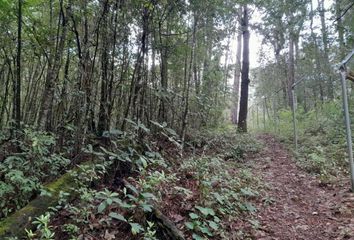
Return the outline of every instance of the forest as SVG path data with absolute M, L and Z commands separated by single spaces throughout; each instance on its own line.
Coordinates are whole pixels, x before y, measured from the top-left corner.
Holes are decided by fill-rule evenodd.
M 115 239 L 170 240 L 314 239 L 325 240 L 354 239 L 354 167 L 352 137 L 354 118 L 354 0 L 0 0 L 0 163 L 0 240 L 64 240 L 111 240 Z

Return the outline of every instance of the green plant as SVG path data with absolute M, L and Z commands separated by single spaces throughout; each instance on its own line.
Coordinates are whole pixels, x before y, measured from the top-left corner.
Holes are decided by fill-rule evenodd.
M 203 239 L 203 237 L 212 237 L 215 235 L 211 232 L 216 231 L 220 228 L 219 227 L 220 219 L 217 217 L 213 209 L 209 208 L 205 208 L 200 206 L 196 206 L 195 209 L 199 211 L 199 214 L 198 214 L 194 212 L 189 213 L 189 218 L 190 216 L 191 221 L 185 222 L 186 227 L 190 230 L 193 231 L 192 237 L 196 240 Z
M 67 233 L 71 236 L 74 236 L 78 234 L 79 232 L 79 227 L 74 224 L 70 223 L 69 224 L 65 224 L 63 227 L 63 231 Z
M 0 218 L 6 216 L 17 209 L 22 207 L 34 196 L 40 193 L 42 189 L 41 183 L 52 179 L 60 174 L 68 165 L 71 162 L 61 154 L 54 151 L 54 146 L 56 143 L 56 137 L 52 134 L 35 130 L 31 128 L 24 128 L 23 132 L 19 138 L 11 140 L 10 143 L 17 147 L 18 152 L 12 152 L 5 157 L 4 161 L 0 163 L 0 177 L 3 181 L 0 181 L 0 208 L 1 206 Z
M 154 222 L 147 221 L 147 228 L 145 232 L 144 233 L 144 240 L 159 240 L 156 237 L 156 233 L 155 226 Z
M 36 232 L 32 232 L 32 230 L 27 230 L 26 228 L 27 237 L 30 239 L 50 240 L 53 240 L 55 235 L 55 233 L 54 233 L 49 225 L 50 219 L 50 214 L 48 213 L 44 214 L 46 215 L 42 215 L 36 218 L 36 220 L 32 222 L 32 223 L 36 225 Z

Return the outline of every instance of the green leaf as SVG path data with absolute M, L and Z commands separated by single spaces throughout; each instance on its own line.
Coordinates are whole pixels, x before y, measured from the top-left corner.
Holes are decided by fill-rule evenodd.
M 108 199 L 106 201 L 108 205 L 111 205 L 113 202 L 114 201 L 110 198 L 106 198 Z
M 156 197 L 151 193 L 143 193 L 141 194 L 143 198 L 148 199 L 153 199 Z
M 209 236 L 213 236 L 213 234 L 212 234 L 207 226 L 201 226 L 199 227 L 201 232 L 208 235 Z
M 147 212 L 152 212 L 152 205 L 148 204 L 143 204 L 141 205 L 144 211 Z
M 120 204 L 119 202 L 120 207 L 125 208 L 123 209 L 128 209 L 133 207 L 134 206 L 125 202 L 121 202 Z
M 190 218 L 194 220 L 194 219 L 198 219 L 200 217 L 198 215 L 194 213 L 191 213 L 189 214 Z
M 193 234 L 192 236 L 194 240 L 204 240 L 204 238 L 194 233 Z
M 109 215 L 111 218 L 125 222 L 127 222 L 127 221 L 124 216 L 120 214 L 115 212 L 111 212 L 110 214 L 109 212 Z
M 219 225 L 213 221 L 208 221 L 208 225 L 214 230 L 216 231 L 217 229 L 218 231 Z
M 259 193 L 255 192 L 249 188 L 241 188 L 240 190 L 242 194 L 242 195 L 250 197 L 258 196 L 256 195 Z
M 185 225 L 188 229 L 193 230 L 194 228 L 194 224 L 191 222 L 185 222 Z
M 138 194 L 138 190 L 132 185 L 128 183 L 127 185 L 126 183 L 126 187 L 128 188 L 136 194 Z
M 136 235 L 144 231 L 144 230 L 140 224 L 136 223 L 130 223 L 131 229 L 132 234 L 135 235 Z
M 122 203 L 122 200 L 119 198 L 113 198 L 112 201 L 120 205 L 121 207 Z
M 148 164 L 146 158 L 142 156 L 141 155 L 139 159 L 144 169 L 147 168 Z
M 169 128 L 165 128 L 165 130 L 169 133 L 174 136 L 177 136 L 177 134 L 173 129 Z
M 151 123 L 161 128 L 165 127 L 164 126 L 157 122 L 150 120 Z
M 214 210 L 210 208 L 206 208 L 198 206 L 194 207 L 199 210 L 203 215 L 207 216 L 209 215 L 214 216 L 215 214 Z
M 221 220 L 216 216 L 214 216 L 214 222 L 219 223 Z
M 216 192 L 214 193 L 213 194 L 216 199 L 218 203 L 223 204 L 224 204 L 224 200 L 225 198 L 218 193 Z
M 257 210 L 251 203 L 247 202 L 245 204 L 244 202 L 244 207 L 245 207 L 247 211 L 252 212 L 256 212 Z
M 106 208 L 107 206 L 105 201 L 101 203 L 98 207 L 98 213 L 102 213 Z

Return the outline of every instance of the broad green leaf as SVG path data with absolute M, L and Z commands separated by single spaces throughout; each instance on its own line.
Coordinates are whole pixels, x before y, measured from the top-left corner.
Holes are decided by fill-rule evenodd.
M 219 225 L 213 221 L 208 221 L 208 225 L 214 230 L 216 231 L 217 229 L 218 231 Z
M 153 199 L 156 197 L 151 193 L 143 193 L 141 194 L 144 199 Z
M 107 206 L 105 201 L 101 203 L 98 207 L 98 213 L 102 213 L 106 208 Z
M 124 216 L 120 214 L 115 212 L 111 212 L 110 214 L 109 212 L 109 215 L 111 218 L 125 222 L 127 222 L 127 221 Z
M 204 238 L 194 233 L 193 234 L 192 236 L 194 240 L 204 240 Z
M 215 214 L 214 210 L 210 208 L 206 208 L 198 206 L 194 207 L 199 210 L 203 215 L 207 216 L 209 215 L 214 216 Z
M 213 234 L 212 234 L 207 226 L 201 226 L 199 227 L 201 232 L 208 235 L 209 236 L 213 236 Z
M 193 230 L 194 228 L 194 224 L 191 222 L 185 222 L 185 225 L 188 229 Z
M 147 212 L 152 212 L 152 205 L 148 204 L 143 204 L 141 205 L 144 211 Z
M 200 217 L 198 215 L 194 213 L 191 213 L 189 214 L 190 218 L 194 220 L 194 219 L 198 219 Z
M 144 231 L 144 230 L 140 224 L 136 223 L 130 223 L 131 229 L 132 234 L 135 235 L 136 235 Z
M 245 207 L 247 211 L 252 212 L 256 212 L 257 210 L 251 203 L 247 202 L 245 204 L 244 202 L 244 207 Z

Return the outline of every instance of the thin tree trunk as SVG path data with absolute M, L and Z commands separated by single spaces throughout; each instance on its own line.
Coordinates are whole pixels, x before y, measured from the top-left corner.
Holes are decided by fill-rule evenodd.
M 52 104 L 53 106 L 55 88 L 59 73 L 60 70 L 62 57 L 66 40 L 67 32 L 67 20 L 65 14 L 64 16 L 64 11 L 63 0 L 60 0 L 60 15 L 58 24 L 58 28 L 57 43 L 55 48 L 53 48 L 56 54 L 51 54 L 51 59 L 49 59 L 45 87 L 41 103 L 41 106 L 37 125 L 38 125 L 39 129 L 46 130 L 51 130 L 52 128 L 51 124 L 52 118 Z M 61 34 L 60 36 L 59 33 L 60 23 L 62 25 Z M 68 10 L 70 9 L 71 1 L 68 1 Z
M 250 83 L 249 76 L 249 43 L 250 35 L 248 27 L 249 27 L 249 17 L 248 8 L 246 4 L 243 8 L 242 30 L 243 32 L 243 49 L 242 68 L 241 72 L 242 76 L 241 83 L 241 88 L 240 105 L 238 125 L 238 130 L 241 132 L 247 132 L 247 123 L 248 101 L 248 95 L 249 81 Z
M 22 31 L 22 1 L 24 0 L 18 0 L 18 26 L 17 43 L 17 47 L 16 68 L 16 79 L 14 97 L 14 113 L 15 127 L 20 130 L 21 116 L 21 57 L 22 39 L 22 35 L 21 37 Z
M 195 51 L 197 24 L 197 17 L 195 11 L 194 13 L 193 27 L 192 40 L 191 53 L 190 57 L 189 70 L 188 74 L 189 75 L 185 74 L 184 94 L 184 107 L 182 119 L 182 126 L 181 131 L 182 145 L 181 149 L 183 154 L 184 147 L 186 131 L 188 118 L 189 106 L 189 98 L 190 84 L 192 76 L 192 71 L 194 59 Z
M 235 65 L 234 77 L 233 90 L 233 94 L 232 99 L 233 99 L 232 103 L 231 116 L 232 123 L 236 125 L 238 120 L 238 115 L 237 117 L 238 112 L 239 102 L 240 81 L 241 69 L 241 62 L 242 42 L 242 31 L 241 26 L 238 31 L 237 38 L 236 60 Z M 240 8 L 239 11 L 239 16 L 241 19 L 242 13 L 242 8 Z
M 123 130 L 125 129 L 126 119 L 128 118 L 131 108 L 135 113 L 136 109 L 136 105 L 138 96 L 140 92 L 140 90 L 142 86 L 142 66 L 144 63 L 145 56 L 147 49 L 146 45 L 146 41 L 148 36 L 149 16 L 149 9 L 145 6 L 142 18 L 143 22 L 141 39 L 140 43 L 141 43 L 134 70 L 132 77 L 130 89 L 130 94 L 129 94 L 127 106 L 125 110 L 124 117 L 121 129 Z M 135 120 L 139 117 L 137 113 L 134 115 L 136 119 Z
M 341 6 L 342 0 L 336 0 L 335 3 L 335 7 L 337 22 L 337 26 L 338 37 L 340 57 L 341 60 L 344 59 L 345 55 L 346 55 L 345 51 L 344 34 L 344 28 L 342 18 L 341 16 L 342 14 Z
M 315 35 L 313 26 L 314 18 L 314 12 L 313 5 L 312 0 L 310 6 L 311 6 L 310 23 L 311 36 L 315 49 L 314 48 L 315 54 L 315 70 L 317 77 L 317 81 L 319 92 L 321 102 L 325 101 L 324 100 L 324 97 L 323 84 L 321 80 L 321 75 L 320 77 L 321 69 L 321 64 L 319 54 L 319 49 L 318 47 L 316 35 Z
M 288 103 L 291 109 L 295 108 L 294 107 L 292 103 L 292 92 L 291 90 L 293 85 L 295 81 L 295 70 L 294 51 L 294 46 L 295 42 L 294 41 L 294 37 L 292 33 L 290 33 L 289 42 L 289 50 L 288 69 Z
M 108 20 L 109 4 L 107 0 L 102 3 L 103 4 L 102 21 L 102 33 L 101 38 L 102 36 L 101 69 L 101 88 L 100 99 L 99 116 L 97 128 L 97 132 L 98 136 L 102 136 L 103 132 L 109 130 L 108 121 L 109 123 L 108 108 L 108 86 L 109 82 L 108 77 L 108 66 L 109 62 L 108 57 L 109 46 L 108 41 Z
M 167 122 L 167 115 L 166 110 L 167 112 L 166 103 L 166 95 L 168 87 L 168 51 L 166 41 L 163 41 L 162 36 L 162 24 L 163 24 L 160 20 L 159 25 L 159 34 L 160 52 L 161 64 L 160 68 L 161 80 L 161 86 L 162 96 L 160 96 L 159 116 L 158 118 L 160 122 Z M 167 24 L 167 34 L 168 32 L 168 22 Z
M 333 89 L 333 83 L 331 75 L 332 75 L 329 59 L 328 46 L 328 36 L 326 23 L 325 16 L 324 0 L 318 0 L 318 5 L 320 16 L 321 22 L 322 42 L 323 42 L 324 58 L 325 64 L 326 66 L 324 70 L 326 74 L 326 84 L 328 97 L 332 100 L 334 96 Z

